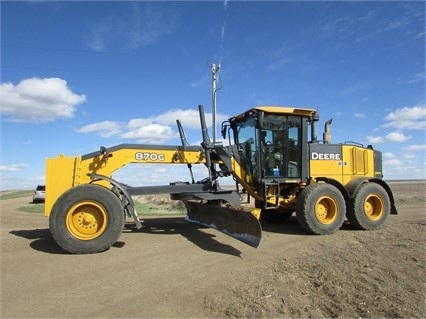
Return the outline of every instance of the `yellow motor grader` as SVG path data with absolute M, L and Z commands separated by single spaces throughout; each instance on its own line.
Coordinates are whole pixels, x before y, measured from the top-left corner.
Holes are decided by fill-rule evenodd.
M 69 253 L 84 254 L 104 251 L 117 241 L 124 227 L 126 215 L 134 219 L 136 228 L 142 228 L 142 223 L 137 216 L 132 195 L 170 194 L 171 199 L 184 201 L 188 212 L 186 219 L 219 230 L 255 248 L 260 244 L 262 232 L 259 219 L 273 221 L 286 220 L 295 212 L 299 224 L 308 233 L 321 235 L 335 233 L 347 219 L 356 229 L 371 230 L 381 227 L 391 214 L 397 214 L 394 199 L 390 188 L 383 180 L 381 152 L 354 142 L 332 144 L 329 128 L 332 120 L 326 121 L 322 141 L 317 136 L 318 113 L 313 109 L 265 106 L 255 107 L 222 123 L 222 138 L 229 141 L 228 146 L 210 140 L 205 120 L 204 109 L 200 104 L 199 111 L 203 142 L 197 146 L 192 146 L 187 143 L 181 123 L 177 120 L 182 146 L 132 144 L 122 144 L 106 148 L 102 146 L 99 151 L 75 157 L 60 155 L 56 158 L 46 160 L 46 186 L 45 215 L 49 217 L 50 231 L 57 244 Z M 182 164 L 188 166 L 191 177 L 190 182 L 175 182 L 162 186 L 130 186 L 113 179 L 113 172 L 129 163 Z M 193 164 L 205 164 L 208 175 L 204 180 L 195 181 L 192 171 Z M 237 209 L 241 202 L 241 192 L 246 193 L 254 202 L 252 211 Z M 221 188 L 217 178 L 232 176 L 236 183 L 236 188 Z

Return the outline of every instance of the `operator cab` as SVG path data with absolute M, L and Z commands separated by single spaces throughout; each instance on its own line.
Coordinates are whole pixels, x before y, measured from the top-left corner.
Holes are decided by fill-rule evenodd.
M 307 156 L 308 126 L 313 120 L 317 121 L 317 114 L 315 110 L 307 109 L 298 109 L 286 107 L 280 107 L 264 106 L 254 108 L 238 116 L 234 117 L 229 120 L 229 126 L 233 133 L 234 143 L 236 150 L 236 156 L 240 157 L 239 162 L 245 166 L 245 170 L 253 176 L 253 180 L 258 182 L 272 180 L 280 182 L 284 182 L 288 180 L 295 181 L 299 181 L 308 177 L 306 160 Z M 225 136 L 228 125 L 223 125 L 222 130 L 223 136 Z

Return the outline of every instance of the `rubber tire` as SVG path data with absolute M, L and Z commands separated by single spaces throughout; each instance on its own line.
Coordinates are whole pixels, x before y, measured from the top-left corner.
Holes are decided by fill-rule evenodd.
M 75 254 L 88 254 L 101 252 L 106 250 L 117 241 L 121 234 L 124 227 L 124 209 L 118 197 L 108 189 L 98 185 L 86 184 L 71 188 L 60 196 L 53 206 L 49 219 L 49 225 L 52 236 L 58 245 L 67 252 Z M 73 235 L 68 229 L 66 220 L 69 213 L 73 213 L 69 210 L 77 205 L 86 201 L 94 203 L 103 207 L 106 215 L 106 226 L 102 233 L 93 239 L 87 240 L 80 239 Z
M 385 189 L 379 184 L 370 182 L 362 184 L 355 192 L 353 196 L 353 201 L 347 212 L 347 217 L 350 223 L 356 228 L 362 230 L 372 230 L 380 228 L 387 220 L 390 214 L 391 206 L 389 197 Z M 377 209 L 381 210 L 380 215 L 376 220 L 369 218 L 365 210 L 365 205 L 368 204 L 368 209 Z M 379 203 L 371 203 L 370 200 L 372 196 L 374 200 L 379 200 Z
M 299 224 L 306 232 L 313 234 L 322 235 L 331 234 L 340 229 L 345 219 L 346 205 L 343 195 L 335 186 L 325 183 L 314 183 L 316 184 L 311 184 L 305 187 L 300 194 L 296 204 L 296 216 Z M 323 198 L 334 201 L 337 210 L 335 219 L 331 222 L 327 224 L 320 222 L 316 216 L 317 201 Z

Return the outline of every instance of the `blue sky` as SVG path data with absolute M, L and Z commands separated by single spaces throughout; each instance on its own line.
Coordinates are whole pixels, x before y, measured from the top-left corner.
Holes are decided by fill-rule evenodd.
M 370 144 L 384 153 L 384 179 L 425 179 L 426 123 L 425 78 L 425 3 L 421 1 L 350 1 L 330 2 L 283 1 L 261 2 L 239 1 L 133 2 L 1 1 L 1 75 L 0 98 L 1 126 L 1 189 L 31 189 L 44 182 L 45 159 L 62 154 L 73 156 L 98 150 L 100 145 L 111 146 L 122 143 L 180 144 L 175 123 L 176 118 L 181 119 L 189 141 L 194 145 L 201 141 L 197 110 L 197 104 L 204 104 L 207 112 L 211 113 L 211 63 L 221 64 L 219 85 L 221 89 L 217 92 L 217 123 L 257 105 L 278 105 L 317 108 L 321 117 L 320 128 L 328 118 L 333 118 L 332 130 L 333 142 L 355 141 L 365 145 Z M 190 180 L 186 167 L 139 165 L 121 170 L 113 177 L 135 186 L 162 184 L 177 180 Z M 205 167 L 196 167 L 196 176 L 205 177 Z

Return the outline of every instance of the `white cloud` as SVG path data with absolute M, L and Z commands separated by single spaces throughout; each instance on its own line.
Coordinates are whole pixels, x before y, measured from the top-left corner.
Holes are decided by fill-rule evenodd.
M 395 154 L 394 154 L 390 152 L 387 152 L 383 153 L 383 158 L 391 159 L 396 157 Z
M 147 2 L 129 2 L 129 9 L 126 14 L 121 16 L 115 15 L 116 16 L 103 17 L 103 20 L 99 20 L 94 22 L 85 38 L 87 45 L 93 50 L 98 51 L 102 51 L 115 44 L 133 49 L 154 44 L 158 42 L 162 37 L 175 32 L 176 26 L 174 14 L 169 12 L 165 12 L 166 8 L 160 5 Z
M 4 83 L 0 84 L 0 114 L 10 121 L 17 122 L 42 123 L 53 121 L 57 119 L 72 118 L 76 110 L 76 106 L 86 101 L 86 96 L 73 93 L 68 87 L 65 80 L 58 78 L 32 78 L 30 79 L 25 79 L 15 86 L 11 83 Z
M 411 153 L 406 153 L 408 154 L 404 154 L 403 157 L 406 159 L 414 159 L 417 157 L 415 155 Z
M 412 145 L 408 145 L 407 147 L 403 147 L 402 149 L 408 151 L 421 151 L 426 150 L 426 144 L 414 144 Z
M 184 126 L 193 129 L 199 129 L 200 127 L 199 113 L 198 110 L 192 109 L 185 109 L 187 110 L 179 109 L 172 109 L 163 114 L 152 118 L 153 121 L 164 124 L 169 125 L 175 125 L 178 118 Z M 206 116 L 207 118 L 207 113 Z
M 341 94 L 344 95 L 348 95 L 362 91 L 368 90 L 372 88 L 375 84 L 366 82 L 368 83 L 357 83 L 343 90 L 342 90 Z
M 124 138 L 133 139 L 140 143 L 154 144 L 162 143 L 168 140 L 178 138 L 176 119 L 180 119 L 181 123 L 184 128 L 201 130 L 200 121 L 198 110 L 188 109 L 172 109 L 162 114 L 146 118 L 138 118 L 129 120 L 127 123 L 122 123 L 110 121 L 105 121 L 97 123 L 93 123 L 85 126 L 77 130 L 78 133 L 94 133 L 103 137 L 108 137 L 117 136 Z M 212 127 L 212 113 L 205 113 L 207 127 Z M 222 114 L 216 114 L 216 124 L 220 123 L 229 117 Z
M 122 35 L 127 35 L 130 47 L 135 48 L 142 46 L 150 45 L 156 43 L 160 37 L 173 33 L 175 28 L 172 16 L 165 16 L 165 14 L 155 6 L 146 3 L 143 9 L 135 3 L 132 6 L 132 11 L 133 15 L 131 16 L 129 21 L 126 21 L 121 31 Z
M 399 108 L 385 116 L 385 120 L 389 122 L 385 124 L 384 123 L 383 127 L 390 127 L 398 129 L 426 130 L 426 105 L 420 104 L 412 107 L 407 107 Z
M 76 131 L 79 133 L 95 133 L 102 137 L 109 137 L 120 134 L 121 131 L 120 126 L 118 123 L 110 121 L 104 121 L 102 122 L 94 123 L 83 127 Z
M 402 107 L 388 113 L 383 119 L 387 122 L 379 127 L 384 128 L 394 128 L 398 131 L 391 132 L 385 136 L 367 136 L 368 142 L 373 143 L 398 142 L 405 142 L 413 137 L 407 134 L 403 133 L 403 130 L 426 130 L 426 104 L 419 104 L 412 107 Z
M 426 78 L 426 74 L 424 73 L 417 73 L 413 78 L 408 80 L 408 81 L 405 82 L 410 84 L 414 83 L 417 83 L 425 80 Z M 421 34 L 424 36 L 425 33 Z
M 190 181 L 190 174 L 187 166 L 179 164 L 172 165 L 158 164 L 146 164 L 140 165 L 140 163 L 136 163 L 132 164 L 129 164 L 114 173 L 114 178 L 123 183 L 134 186 L 143 186 L 164 185 L 174 181 Z M 195 181 L 198 181 L 208 176 L 207 168 L 202 164 L 197 165 L 193 165 L 192 169 Z
M 367 136 L 367 140 L 369 143 L 378 144 L 383 143 L 385 142 L 385 138 L 380 136 Z
M 404 142 L 412 138 L 412 136 L 408 136 L 400 132 L 392 132 L 385 136 L 386 141 L 393 142 Z
M 369 143 L 377 143 L 375 144 L 390 142 L 404 142 L 412 138 L 412 136 L 408 135 L 408 136 L 400 132 L 392 132 L 384 136 L 367 136 L 367 139 Z
M 384 164 L 389 166 L 396 167 L 401 166 L 402 164 L 402 162 L 398 159 L 396 158 L 392 158 L 394 159 L 389 159 L 384 161 Z
M 18 163 L 20 164 L 4 165 L 0 165 L 0 171 L 5 171 L 3 172 L 10 171 L 16 171 L 28 168 L 29 166 L 28 164 L 22 163 Z
M 366 32 L 362 34 L 355 38 L 355 41 L 358 42 L 366 40 L 372 38 L 376 38 L 376 37 L 385 33 L 391 32 L 397 29 L 403 30 L 413 22 L 412 17 L 407 10 L 401 7 L 403 9 L 400 13 L 397 18 L 392 18 L 386 21 L 386 20 L 380 21 L 380 25 L 378 24 L 376 28 L 371 28 L 372 32 Z M 377 15 L 372 15 L 373 17 Z
M 112 30 L 111 29 L 112 25 L 108 23 L 97 23 L 92 26 L 89 35 L 85 37 L 85 39 L 89 48 L 95 51 L 103 51 L 106 47 L 110 37 L 111 37 Z
M 176 119 L 180 119 L 182 126 L 192 129 L 201 129 L 200 123 L 200 119 L 198 110 L 192 109 L 185 109 L 187 110 L 179 109 L 172 109 L 163 114 L 152 118 L 152 121 L 167 125 L 176 125 Z M 217 113 L 216 116 L 216 123 L 221 123 L 229 118 L 228 116 L 223 114 Z M 206 123 L 207 126 L 210 127 L 212 126 L 212 113 L 205 113 Z
M 121 135 L 121 137 L 126 138 L 135 139 L 139 141 L 137 142 L 144 143 L 150 143 L 155 142 L 156 144 L 161 143 L 167 140 L 172 139 L 177 137 L 177 133 L 174 132 L 171 127 L 165 125 L 157 124 L 149 124 L 142 126 L 138 127 L 134 127 L 127 132 Z
M 152 120 L 148 119 L 144 119 L 138 118 L 137 119 L 133 119 L 128 122 L 127 126 L 129 130 L 131 130 L 138 129 L 139 127 L 148 125 L 152 123 Z
M 366 118 L 366 115 L 363 113 L 354 113 L 354 117 L 359 118 Z

